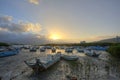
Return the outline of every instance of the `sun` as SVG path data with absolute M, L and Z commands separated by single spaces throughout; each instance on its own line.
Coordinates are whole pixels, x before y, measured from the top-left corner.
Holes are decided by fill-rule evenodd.
M 60 39 L 60 35 L 56 34 L 52 34 L 50 37 L 50 39 L 55 40 L 56 40 Z

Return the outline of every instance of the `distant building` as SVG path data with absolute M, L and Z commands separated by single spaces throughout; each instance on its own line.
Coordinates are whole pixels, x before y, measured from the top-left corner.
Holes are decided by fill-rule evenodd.
M 80 44 L 82 44 L 86 43 L 86 41 L 80 41 Z

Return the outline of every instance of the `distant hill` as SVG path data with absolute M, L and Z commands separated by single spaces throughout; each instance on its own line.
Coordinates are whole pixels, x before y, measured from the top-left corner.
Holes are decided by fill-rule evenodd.
M 111 38 L 98 41 L 98 42 L 102 42 L 115 43 L 120 43 L 120 37 L 118 36 L 114 37 L 116 38 Z

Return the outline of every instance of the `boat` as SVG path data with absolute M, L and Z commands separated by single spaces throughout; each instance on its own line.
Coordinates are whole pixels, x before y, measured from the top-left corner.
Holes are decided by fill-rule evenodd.
M 99 54 L 94 50 L 84 50 L 84 53 L 89 56 L 93 57 L 97 57 L 101 54 Z
M 90 47 L 86 47 L 86 49 L 97 50 L 101 51 L 105 51 L 109 48 L 106 46 L 105 47 L 99 46 L 88 46 Z
M 39 46 L 35 46 L 37 50 L 38 48 L 39 50 Z
M 52 49 L 52 47 L 50 46 L 45 46 L 45 49 Z
M 52 51 L 53 53 L 57 51 L 56 50 L 55 48 L 52 48 Z
M 70 53 L 74 52 L 73 51 L 73 49 L 69 48 L 67 48 L 66 47 L 65 52 Z
M 30 47 L 30 52 L 36 52 L 38 50 L 34 47 L 32 47 L 31 49 Z
M 41 71 L 46 70 L 57 62 L 60 61 L 61 54 L 53 54 L 55 55 L 50 55 L 46 56 L 46 58 L 39 57 L 39 58 L 34 59 L 26 61 L 24 61 L 26 65 L 27 65 L 35 71 Z
M 77 51 L 81 53 L 85 51 L 83 49 L 77 48 Z
M 3 52 L 5 49 L 4 48 L 0 48 L 0 52 Z
M 19 53 L 19 49 L 3 49 L 5 50 L 1 49 L 0 52 L 0 57 L 5 57 L 15 55 Z
M 79 57 L 75 55 L 71 54 L 73 55 L 62 55 L 61 58 L 68 61 L 73 61 L 78 60 Z
M 40 47 L 40 52 L 45 52 L 46 49 L 43 47 L 41 49 Z
M 25 49 L 30 49 L 30 45 L 24 45 L 20 48 Z
M 65 47 L 64 46 L 60 46 L 59 49 L 65 49 Z

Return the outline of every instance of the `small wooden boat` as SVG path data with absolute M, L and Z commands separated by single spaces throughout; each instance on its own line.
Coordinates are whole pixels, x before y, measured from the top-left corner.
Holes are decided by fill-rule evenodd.
M 65 60 L 72 61 L 78 60 L 79 57 L 75 55 L 62 55 L 61 58 Z
M 26 64 L 35 71 L 42 71 L 47 69 L 54 64 L 60 60 L 61 54 L 56 54 L 54 55 L 50 55 L 46 57 L 46 60 L 42 60 L 41 58 L 33 59 L 30 61 L 25 61 L 25 65 Z M 49 59 L 48 60 L 48 58 L 49 58 Z
M 19 53 L 19 50 L 17 49 L 12 49 L 10 50 L 6 50 L 0 51 L 0 57 L 5 57 L 15 55 Z
M 30 49 L 30 52 L 36 52 L 38 50 L 34 47 Z
M 52 47 L 50 46 L 45 46 L 46 49 L 52 49 Z
M 41 49 L 40 47 L 40 52 L 45 52 L 46 49 L 43 47 Z
M 89 56 L 93 57 L 97 57 L 101 54 L 97 54 L 94 50 L 84 50 L 84 53 Z
M 52 51 L 53 53 L 57 51 L 56 50 L 55 48 L 52 48 Z
M 74 52 L 73 51 L 73 49 L 69 48 L 67 48 L 66 47 L 65 52 L 70 53 Z
M 85 51 L 84 50 L 79 48 L 76 50 L 81 53 Z

